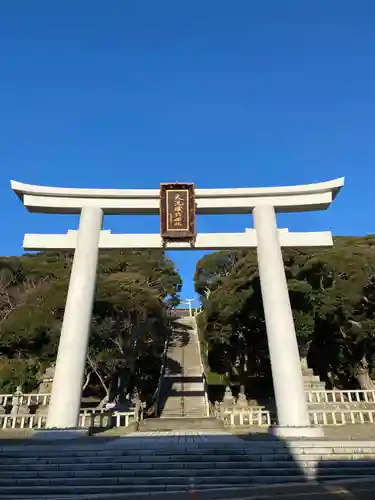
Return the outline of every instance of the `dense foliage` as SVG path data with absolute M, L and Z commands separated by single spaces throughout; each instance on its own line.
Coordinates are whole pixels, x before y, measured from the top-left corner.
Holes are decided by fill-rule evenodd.
M 375 375 L 375 235 L 362 238 L 352 237 L 336 238 L 334 248 L 322 249 L 284 250 L 283 255 L 302 362 L 306 363 L 332 387 L 351 387 L 374 388 Z M 147 400 L 154 391 L 158 378 L 165 340 L 170 328 L 170 308 L 177 304 L 181 280 L 173 265 L 163 252 L 113 251 L 101 254 L 85 378 L 85 395 L 101 399 L 103 403 L 130 393 L 136 387 Z M 18 384 L 26 391 L 36 389 L 43 371 L 55 361 L 72 259 L 69 253 L 47 252 L 19 257 L 0 258 L 0 392 L 12 392 Z M 240 251 L 213 252 L 199 260 L 195 277 L 196 290 L 200 294 L 203 307 L 199 320 L 211 371 L 226 375 L 234 381 L 245 383 L 256 378 L 270 381 L 270 367 L 257 262 L 255 251 Z
M 336 237 L 334 247 L 327 249 L 283 250 L 283 256 L 302 363 L 307 364 L 332 387 L 350 387 L 373 388 L 375 375 L 375 236 L 362 237 Z M 259 376 L 270 379 L 270 367 L 256 255 L 255 251 L 242 251 L 223 251 L 207 255 L 198 262 L 195 280 L 196 291 L 200 294 L 203 307 L 199 320 L 207 349 L 209 363 L 212 371 L 227 374 L 232 380 L 236 379 L 246 384 L 249 377 Z
M 160 368 L 162 354 L 170 320 L 170 308 L 179 303 L 178 292 L 181 285 L 181 280 L 172 263 L 161 251 L 113 251 L 101 254 L 98 269 L 98 281 L 93 313 L 92 330 L 87 358 L 85 385 L 85 394 L 101 398 L 104 402 L 116 399 L 119 394 L 127 395 L 135 387 L 147 397 L 155 390 Z M 17 385 L 22 385 L 25 391 L 35 389 L 45 368 L 55 361 L 63 314 L 72 259 L 71 253 L 44 253 L 0 259 L 0 392 L 13 391 Z

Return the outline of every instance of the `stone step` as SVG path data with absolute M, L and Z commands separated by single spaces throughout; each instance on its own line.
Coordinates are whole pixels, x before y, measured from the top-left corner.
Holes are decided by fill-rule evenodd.
M 323 385 L 324 385 L 324 382 L 321 381 L 319 376 L 311 374 L 312 375 L 304 375 L 303 378 L 304 382 L 313 382 L 313 383 L 317 382 Z
M 195 454 L 199 455 L 210 454 L 244 454 L 248 456 L 263 454 L 289 454 L 291 450 L 295 453 L 314 454 L 352 454 L 356 456 L 360 454 L 375 454 L 375 446 L 373 442 L 353 442 L 349 441 L 345 443 L 325 441 L 313 442 L 292 442 L 287 444 L 263 441 L 243 441 L 231 435 L 221 434 L 214 431 L 206 436 L 207 441 L 189 441 L 187 437 L 195 437 L 195 430 L 189 435 L 170 434 L 167 430 L 165 433 L 155 434 L 151 436 L 135 433 L 124 438 L 106 442 L 98 446 L 80 446 L 68 447 L 52 445 L 40 446 L 31 445 L 23 447 L 15 446 L 5 446 L 0 448 L 0 458 L 19 457 L 51 456 L 62 457 L 93 457 L 97 456 L 114 457 L 141 455 L 152 455 Z M 198 420 L 203 421 L 217 420 L 208 418 Z M 187 419 L 172 419 L 175 420 L 184 421 Z
M 217 475 L 198 475 L 190 476 L 186 475 L 182 476 L 170 475 L 156 476 L 98 477 L 61 477 L 45 478 L 41 477 L 27 478 L 14 477 L 6 479 L 0 477 L 0 482 L 1 492 L 5 488 L 15 487 L 20 488 L 31 487 L 35 488 L 48 487 L 52 490 L 69 487 L 83 487 L 92 488 L 104 486 L 135 486 L 139 485 L 152 487 L 156 485 L 171 486 L 186 486 L 191 478 L 194 477 L 195 486 L 216 484 L 225 485 L 243 485 L 260 484 L 265 482 L 265 474 L 267 477 L 267 481 L 274 482 L 279 481 L 284 483 L 286 478 L 293 481 L 301 481 L 306 477 L 301 470 L 290 471 L 277 469 L 272 473 L 261 470 L 257 473 L 255 470 L 253 475 L 229 475 L 225 474 Z M 347 477 L 350 475 L 349 471 L 340 469 L 324 470 L 324 477 L 329 478 L 333 477 L 338 478 Z M 354 469 L 351 477 L 365 477 L 374 476 L 374 472 L 370 469 L 367 473 L 362 470 Z M 318 476 L 323 477 L 319 472 Z
M 194 406 L 198 408 L 205 402 L 204 396 L 193 396 L 185 397 L 183 402 L 180 396 L 175 396 L 171 395 L 165 404 L 164 408 L 168 408 L 170 406 L 179 406 L 183 403 L 185 407 L 186 406 L 190 405 L 194 407 Z
M 128 435 L 123 438 L 119 437 L 116 439 L 110 438 L 100 446 L 77 447 L 49 446 L 0 447 L 0 456 L 10 455 L 14 456 L 37 453 L 84 454 L 93 455 L 101 453 L 114 454 L 124 454 L 137 452 L 160 451 L 164 453 L 170 450 L 182 450 L 183 452 L 196 449 L 221 451 L 229 449 L 233 451 L 240 450 L 250 453 L 261 451 L 272 452 L 295 450 L 311 450 L 322 449 L 336 452 L 344 450 L 354 453 L 364 450 L 366 452 L 375 451 L 375 446 L 372 441 L 358 443 L 353 440 L 346 443 L 325 441 L 300 444 L 296 442 L 285 443 L 262 440 L 246 441 L 234 435 L 225 434 L 222 429 L 214 430 L 205 429 L 202 441 L 198 441 L 201 433 L 194 431 L 187 431 L 175 432 L 167 431 L 148 436 L 135 432 Z M 220 425 L 222 422 L 210 417 L 190 420 L 206 422 L 212 421 Z M 182 417 L 167 420 L 185 421 L 189 419 Z M 149 419 L 143 422 L 155 421 L 159 419 Z M 187 438 L 199 438 L 194 441 Z
M 223 430 L 224 426 L 223 422 L 215 418 L 211 417 L 193 418 L 195 417 L 179 417 L 173 418 L 165 416 L 164 418 L 146 419 L 140 424 L 139 431 L 142 432 L 146 430 L 149 431 L 171 431 L 194 430 L 200 431 L 209 430 Z
M 271 454 L 289 454 L 291 450 L 295 453 L 330 454 L 352 454 L 356 456 L 360 454 L 375 454 L 375 445 L 372 441 L 366 442 L 346 442 L 328 441 L 304 442 L 276 443 L 272 441 L 244 441 L 233 436 L 214 432 L 205 436 L 208 441 L 189 441 L 185 435 L 170 435 L 167 430 L 166 433 L 157 434 L 150 437 L 138 433 L 132 434 L 122 439 L 112 440 L 98 446 L 77 446 L 71 447 L 51 445 L 43 446 L 30 445 L 25 447 L 13 446 L 4 446 L 0 448 L 0 457 L 33 457 L 38 455 L 63 457 L 118 456 L 181 454 L 244 454 L 248 455 Z M 202 422 L 213 420 L 216 424 L 222 422 L 209 418 L 198 420 Z M 185 421 L 185 418 L 171 420 Z M 194 431 L 191 437 L 195 436 Z M 150 419 L 149 422 L 156 419 Z M 210 442 L 211 438 L 214 442 Z
M 168 491 L 186 491 L 190 489 L 190 481 L 185 478 L 164 478 L 165 483 L 158 483 L 154 478 L 150 479 L 150 484 L 135 484 L 138 480 L 133 484 L 122 484 L 119 482 L 116 484 L 108 484 L 109 481 L 100 479 L 107 484 L 82 484 L 70 485 L 65 484 L 27 485 L 14 485 L 14 480 L 12 486 L 2 486 L 0 492 L 0 498 L 12 499 L 12 495 L 26 495 L 27 498 L 34 497 L 40 498 L 44 495 L 63 495 L 106 494 L 147 492 Z M 222 476 L 216 480 L 203 477 L 195 478 L 195 490 L 214 489 L 220 487 L 233 487 L 257 485 L 264 484 L 264 477 L 236 478 Z M 280 475 L 267 478 L 267 484 L 304 483 L 305 479 L 300 476 L 291 475 L 287 476 Z M 331 475 L 327 477 L 321 477 L 321 481 L 326 480 L 333 481 L 343 479 L 342 475 Z M 359 479 L 364 478 L 368 478 L 369 476 L 359 474 L 354 477 Z M 166 484 L 166 479 L 171 480 Z
M 27 470 L 21 470 L 17 464 L 0 465 L 0 477 L 8 477 L 12 472 L 21 477 L 34 477 L 54 475 L 65 476 L 67 473 L 71 477 L 80 477 L 81 475 L 98 477 L 116 474 L 121 475 L 142 475 L 146 474 L 155 475 L 166 469 L 173 475 L 183 475 L 196 474 L 200 475 L 216 473 L 221 475 L 221 471 L 233 475 L 241 475 L 245 472 L 280 470 L 313 469 L 316 464 L 323 470 L 332 470 L 339 469 L 344 471 L 359 470 L 375 470 L 375 461 L 353 460 L 341 461 L 337 460 L 303 461 L 296 462 L 291 461 L 243 462 L 230 461 L 217 463 L 211 462 L 199 462 L 193 463 L 189 462 L 137 463 L 109 463 L 105 462 L 90 464 L 45 464 L 41 465 L 31 464 L 27 466 Z
M 39 478 L 51 481 L 60 480 L 65 478 L 69 481 L 77 480 L 81 479 L 88 480 L 92 478 L 97 481 L 101 478 L 112 478 L 125 479 L 142 478 L 142 483 L 144 478 L 161 478 L 165 480 L 170 477 L 176 478 L 187 477 L 210 477 L 220 478 L 224 471 L 226 476 L 239 477 L 260 476 L 258 475 L 266 476 L 298 474 L 314 474 L 317 468 L 308 463 L 305 467 L 300 464 L 291 463 L 288 467 L 286 463 L 275 468 L 271 462 L 265 467 L 260 467 L 258 464 L 251 467 L 241 468 L 233 468 L 233 464 L 229 464 L 230 468 L 221 469 L 215 468 L 194 468 L 156 469 L 130 470 L 125 468 L 121 469 L 111 469 L 93 470 L 89 468 L 82 470 L 71 470 L 51 469 L 39 470 L 17 471 L 16 478 L 9 478 L 9 471 L 5 470 L 0 470 L 0 485 L 14 484 L 15 481 L 19 482 L 29 480 L 35 481 Z M 318 464 L 318 474 L 351 476 L 359 473 L 363 475 L 375 475 L 375 466 L 372 464 L 363 464 L 356 466 L 339 466 L 333 462 L 326 467 L 324 464 Z
M 274 456 L 262 456 L 257 458 L 254 456 L 247 457 L 243 456 L 207 455 L 203 458 L 196 456 L 175 455 L 173 456 L 138 457 L 108 458 L 105 462 L 108 468 L 114 465 L 121 465 L 125 468 L 164 468 L 224 468 L 230 465 L 238 467 L 249 467 L 253 466 L 266 467 L 273 463 L 312 464 L 321 463 L 328 467 L 330 462 L 339 464 L 344 467 L 351 466 L 356 467 L 355 461 L 350 454 L 346 455 L 335 456 L 331 454 L 326 455 L 307 455 L 299 458 L 298 462 L 295 462 L 293 457 L 289 455 L 273 457 Z M 73 471 L 75 467 L 83 469 L 92 467 L 98 470 L 99 466 L 103 466 L 103 457 L 94 457 L 65 458 L 53 457 L 55 458 L 45 459 L 38 458 L 32 459 L 15 459 L 1 460 L 1 466 L 15 466 L 22 467 L 39 466 L 50 469 L 58 468 L 67 469 L 71 467 Z M 357 460 L 366 461 L 375 461 L 375 455 L 367 456 L 362 454 Z M 342 465 L 344 461 L 350 463 L 350 465 Z
M 294 447 L 289 449 L 284 447 L 276 448 L 255 446 L 254 448 L 236 447 L 231 447 L 229 443 L 217 448 L 198 446 L 183 446 L 176 447 L 172 443 L 168 449 L 155 447 L 149 448 L 131 448 L 125 449 L 107 448 L 100 450 L 59 450 L 54 449 L 32 450 L 25 449 L 24 452 L 16 451 L 0 452 L 0 459 L 1 464 L 5 460 L 21 460 L 28 461 L 34 459 L 50 460 L 51 459 L 73 460 L 88 459 L 86 460 L 101 458 L 105 460 L 115 459 L 116 460 L 139 460 L 158 457 L 162 458 L 169 457 L 180 457 L 195 458 L 232 456 L 231 457 L 241 456 L 251 459 L 257 459 L 257 457 L 266 457 L 270 456 L 274 457 L 295 455 L 300 457 L 305 456 L 331 456 L 335 457 L 344 456 L 351 456 L 357 460 L 360 456 L 375 457 L 375 449 L 371 447 L 325 447 L 321 446 L 317 447 Z

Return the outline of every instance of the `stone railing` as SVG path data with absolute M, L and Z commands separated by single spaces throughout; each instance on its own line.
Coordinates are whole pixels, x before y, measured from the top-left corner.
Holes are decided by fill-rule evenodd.
M 348 404 L 353 403 L 375 403 L 375 390 L 336 390 L 314 391 L 310 391 L 306 391 L 307 401 L 312 404 L 337 404 L 344 403 Z
M 310 390 L 305 392 L 308 403 L 315 404 L 323 404 L 358 403 L 375 403 L 375 390 L 332 390 L 318 391 Z M 18 398 L 17 405 L 20 406 L 47 406 L 49 403 L 51 395 L 50 393 L 26 393 L 24 394 L 10 393 L 8 394 L 0 394 L 0 408 L 11 407 L 14 403 L 14 398 Z
M 133 412 L 112 412 L 104 410 L 85 411 L 81 413 L 79 419 L 79 427 L 84 428 L 100 428 L 123 427 L 128 427 L 132 422 L 136 421 L 136 414 Z M 29 414 L 16 416 L 8 414 L 0 415 L 0 429 L 41 429 L 45 428 L 47 419 L 46 416 Z
M 328 410 L 309 410 L 310 422 L 314 425 L 334 426 L 350 424 L 367 424 L 375 422 L 375 410 L 368 410 L 364 409 L 354 410 Z
M 235 410 L 231 412 L 224 412 L 221 417 L 226 427 L 248 426 L 249 427 L 269 427 L 271 424 L 271 419 L 270 412 L 265 410 Z
M 375 410 L 375 390 L 305 390 L 306 398 L 310 411 L 319 411 L 326 410 L 328 411 Z M 265 409 L 264 405 L 260 406 L 255 399 L 251 402 L 247 400 L 244 391 L 240 392 L 238 398 L 234 398 L 231 390 L 227 386 L 223 401 L 217 402 L 210 407 L 211 413 L 219 418 L 222 418 L 222 413 L 226 411 L 261 410 Z M 268 405 L 274 406 L 274 402 L 270 399 Z
M 26 407 L 43 405 L 44 406 L 48 405 L 50 400 L 51 394 L 49 393 L 39 393 L 19 394 L 15 393 L 13 394 L 0 394 L 0 407 L 6 408 L 4 407 L 12 406 L 14 402 L 14 398 L 17 398 L 17 404 L 20 406 L 28 406 Z
M 137 417 L 135 412 L 118 412 L 118 411 L 113 413 L 112 418 L 112 422 L 114 419 L 114 427 L 128 427 L 131 423 L 136 421 Z
M 309 410 L 310 424 L 320 426 L 337 426 L 349 424 L 364 424 L 375 423 L 375 410 L 357 409 L 359 410 Z M 259 409 L 236 409 L 225 411 L 215 413 L 216 417 L 222 419 L 226 427 L 268 427 L 273 423 L 271 419 L 271 413 L 267 410 Z

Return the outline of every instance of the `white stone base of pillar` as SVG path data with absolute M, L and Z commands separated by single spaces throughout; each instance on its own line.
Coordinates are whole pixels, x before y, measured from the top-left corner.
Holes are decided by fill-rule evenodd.
M 48 440 L 60 440 L 73 439 L 77 439 L 85 437 L 89 435 L 88 429 L 64 429 L 60 430 L 52 429 L 35 429 L 31 436 L 33 439 Z
M 302 427 L 292 427 L 276 426 L 278 425 L 269 427 L 269 434 L 277 437 L 288 438 L 319 438 L 324 437 L 324 429 L 321 427 L 314 427 L 310 426 Z

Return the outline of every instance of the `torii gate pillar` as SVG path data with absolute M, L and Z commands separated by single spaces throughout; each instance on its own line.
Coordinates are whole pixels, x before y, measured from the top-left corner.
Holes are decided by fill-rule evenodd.
M 70 279 L 57 357 L 46 428 L 55 429 L 78 427 L 83 381 L 89 337 L 91 330 L 91 320 L 96 280 L 100 233 L 102 227 L 103 211 L 96 207 L 83 207 L 81 214 L 76 246 Z
M 274 428 L 276 434 L 284 437 L 304 435 L 317 436 L 317 428 L 311 427 L 309 417 L 305 394 L 298 347 L 283 260 L 277 229 L 275 211 L 272 206 L 258 206 L 253 209 L 254 226 L 257 234 L 257 253 L 262 297 L 271 365 L 278 422 L 278 426 Z

